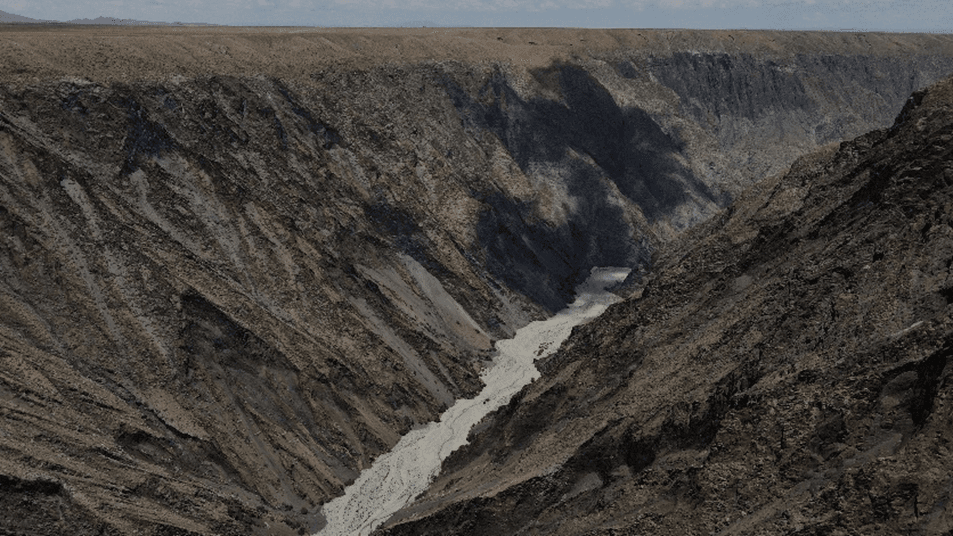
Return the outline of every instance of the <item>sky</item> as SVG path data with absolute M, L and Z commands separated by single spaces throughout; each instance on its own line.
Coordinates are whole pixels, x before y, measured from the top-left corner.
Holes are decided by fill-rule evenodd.
M 953 31 L 953 0 L 313 0 L 0 0 L 0 10 L 37 19 L 62 21 L 102 16 L 160 22 L 198 22 L 231 25 L 324 26 L 441 26 L 643 28 L 753 29 L 891 31 L 923 31 L 948 33 Z

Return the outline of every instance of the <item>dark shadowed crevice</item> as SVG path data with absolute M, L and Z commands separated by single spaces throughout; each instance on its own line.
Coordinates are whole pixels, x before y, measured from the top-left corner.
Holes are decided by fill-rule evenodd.
M 953 345 L 949 343 L 926 359 L 916 367 L 917 379 L 914 386 L 910 404 L 910 411 L 912 419 L 917 426 L 923 426 L 933 411 L 935 401 L 943 375 L 944 370 L 953 355 Z
M 685 142 L 666 132 L 644 111 L 636 108 L 624 109 L 619 107 L 607 90 L 585 71 L 575 66 L 556 65 L 548 69 L 535 71 L 534 75 L 551 86 L 556 79 L 563 102 L 537 98 L 526 101 L 519 96 L 502 74 L 494 75 L 475 99 L 451 82 L 444 83 L 467 128 L 490 131 L 497 136 L 524 172 L 529 172 L 534 164 L 565 165 L 571 152 L 591 158 L 602 173 L 651 220 L 665 217 L 696 195 L 702 199 L 715 201 L 715 194 L 675 157 L 685 149 Z
M 686 149 L 683 141 L 664 131 L 643 109 L 621 109 L 603 86 L 578 66 L 556 65 L 532 73 L 541 86 L 558 95 L 561 101 L 538 98 L 523 100 L 500 72 L 491 77 L 475 97 L 450 81 L 443 81 L 447 93 L 460 114 L 465 129 L 491 132 L 498 138 L 521 169 L 530 176 L 540 166 L 557 170 L 574 205 L 560 224 L 540 220 L 534 202 L 508 199 L 496 192 L 481 199 L 486 206 L 478 225 L 478 235 L 487 255 L 487 267 L 490 273 L 552 312 L 563 308 L 588 269 L 593 266 L 641 266 L 649 262 L 649 244 L 637 234 L 622 207 L 607 202 L 606 181 L 611 182 L 622 196 L 639 208 L 650 222 L 670 217 L 678 207 L 700 200 L 722 202 L 677 157 Z
M 365 213 L 369 220 L 393 240 L 393 246 L 403 253 L 409 256 L 426 268 L 431 274 L 441 279 L 451 277 L 451 273 L 429 253 L 430 242 L 416 220 L 410 213 L 386 203 L 376 203 L 365 207 Z
M 31 493 L 42 495 L 55 495 L 63 493 L 63 487 L 61 483 L 47 480 L 26 480 L 10 476 L 0 475 L 0 490 L 7 494 L 20 493 L 26 494 Z
M 141 157 L 155 157 L 175 149 L 177 145 L 173 139 L 162 125 L 151 120 L 147 111 L 131 96 L 117 96 L 117 105 L 126 110 L 127 118 L 126 136 L 123 147 L 125 158 L 121 173 L 126 174 L 133 173 L 141 167 Z
M 329 149 L 334 146 L 341 144 L 342 138 L 337 130 L 326 125 L 315 119 L 309 110 L 301 106 L 289 89 L 276 82 L 278 90 L 286 99 L 292 111 L 306 122 L 307 130 L 317 137 L 321 140 L 321 146 L 325 149 Z
M 578 198 L 577 210 L 587 216 L 567 221 L 564 225 L 556 226 L 534 218 L 529 203 L 516 201 L 498 193 L 485 198 L 484 203 L 488 208 L 482 213 L 477 226 L 477 237 L 485 249 L 487 270 L 510 287 L 519 291 L 552 312 L 560 310 L 571 300 L 575 286 L 587 276 L 589 268 L 593 266 L 630 266 L 648 263 L 649 257 L 644 244 L 634 239 L 620 207 L 612 205 L 596 195 Z

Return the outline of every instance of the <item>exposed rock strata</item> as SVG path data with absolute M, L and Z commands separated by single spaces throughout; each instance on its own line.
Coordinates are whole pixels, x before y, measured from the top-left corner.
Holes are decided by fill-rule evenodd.
M 489 421 L 471 445 L 452 455 L 435 485 L 387 534 L 899 534 L 948 534 L 953 529 L 950 442 L 953 438 L 953 293 L 953 78 L 911 97 L 893 125 L 798 160 L 787 173 L 758 184 L 727 209 L 664 250 L 646 286 L 593 322 L 577 329 L 561 350 L 546 361 L 542 378 Z
M 636 32 L 501 30 L 422 31 L 69 29 L 5 28 L 0 37 L 0 60 L 8 68 L 0 86 L 0 449 L 0 469 L 5 531 L 55 534 L 62 531 L 240 533 L 285 530 L 304 533 L 321 525 L 316 509 L 414 425 L 432 419 L 455 398 L 473 393 L 491 341 L 565 304 L 575 283 L 592 265 L 628 265 L 645 271 L 654 248 L 714 213 L 750 183 L 820 144 L 889 123 L 909 91 L 953 69 L 953 40 L 946 36 L 917 36 L 702 32 Z

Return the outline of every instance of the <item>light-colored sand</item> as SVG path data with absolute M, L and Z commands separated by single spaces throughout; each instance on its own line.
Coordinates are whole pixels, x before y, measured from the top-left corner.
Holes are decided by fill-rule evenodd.
M 521 389 L 539 376 L 534 361 L 553 353 L 569 335 L 573 327 L 596 317 L 620 298 L 604 289 L 623 280 L 630 270 L 623 268 L 595 268 L 588 279 L 576 289 L 576 300 L 567 308 L 547 320 L 534 322 L 519 330 L 514 338 L 497 342 L 494 364 L 481 375 L 486 387 L 476 398 L 460 400 L 445 412 L 439 421 L 405 435 L 393 450 L 381 456 L 346 490 L 345 495 L 325 505 L 323 511 L 329 524 L 320 532 L 321 536 L 340 535 L 366 535 L 418 495 L 423 492 L 439 470 L 442 462 L 450 453 L 466 444 L 468 431 L 487 414 L 505 404 Z

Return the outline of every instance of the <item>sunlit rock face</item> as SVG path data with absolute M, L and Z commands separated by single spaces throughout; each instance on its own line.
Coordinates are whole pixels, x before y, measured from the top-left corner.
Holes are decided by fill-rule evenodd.
M 0 386 L 2 507 L 7 530 L 44 534 L 118 532 L 254 533 L 268 530 L 311 531 L 322 523 L 317 510 L 409 430 L 433 419 L 456 399 L 476 393 L 494 341 L 565 306 L 591 266 L 630 266 L 634 283 L 651 268 L 653 251 L 718 211 L 754 181 L 784 171 L 797 156 L 824 144 L 890 123 L 911 90 L 953 70 L 951 45 L 943 36 L 833 37 L 827 34 L 739 34 L 740 44 L 719 33 L 460 30 L 439 35 L 377 31 L 278 33 L 231 30 L 213 34 L 135 29 L 95 33 L 12 30 L 0 53 L 10 68 L 0 84 Z

